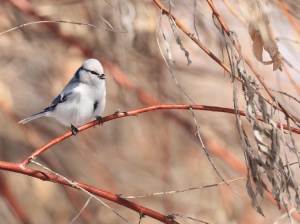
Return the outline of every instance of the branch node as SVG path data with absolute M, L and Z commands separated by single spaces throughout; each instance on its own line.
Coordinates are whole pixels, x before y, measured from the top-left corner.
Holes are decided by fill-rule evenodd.
M 119 106 L 117 112 L 116 110 L 114 114 L 118 115 L 120 112 Z
M 32 156 L 28 158 L 28 162 L 30 163 L 35 160 L 35 157 Z
M 175 217 L 176 218 L 173 214 L 170 214 L 166 217 L 169 219 L 173 221 L 175 221 Z
M 140 219 L 147 217 L 146 216 L 144 213 L 140 212 L 139 215 L 140 215 Z

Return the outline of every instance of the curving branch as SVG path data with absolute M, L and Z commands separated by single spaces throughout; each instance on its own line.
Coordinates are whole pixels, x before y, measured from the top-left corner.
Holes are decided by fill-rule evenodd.
M 177 222 L 169 219 L 165 216 L 161 214 L 154 211 L 122 198 L 119 196 L 111 193 L 85 184 L 80 182 L 70 180 L 80 187 L 88 191 L 93 194 L 121 205 L 139 213 L 145 214 L 145 215 L 164 223 L 171 224 L 176 224 Z M 76 186 L 70 184 L 65 180 L 55 175 L 42 172 L 29 168 L 25 166 L 21 163 L 12 163 L 0 161 L 0 169 L 14 172 L 22 174 L 40 179 L 40 180 L 53 182 L 65 185 L 77 189 Z
M 200 110 L 216 112 L 221 112 L 226 113 L 235 114 L 234 109 L 218 107 L 210 106 L 197 105 L 177 104 L 160 104 L 137 109 L 129 111 L 116 114 L 116 113 L 102 118 L 104 123 L 105 122 L 119 118 L 130 116 L 135 116 L 141 113 L 157 110 L 168 109 L 180 109 L 189 110 L 190 107 L 195 110 Z M 30 163 L 29 160 L 38 157 L 42 153 L 54 145 L 72 136 L 74 134 L 70 131 L 54 139 L 43 146 L 24 159 L 20 164 L 26 165 Z M 78 131 L 80 132 L 97 125 L 99 125 L 99 121 L 95 120 L 79 127 L 78 126 Z M 300 134 L 300 130 L 296 128 L 291 127 L 292 132 Z M 247 114 L 243 111 L 239 111 L 240 115 L 245 116 Z M 262 117 L 258 116 L 257 115 L 257 120 L 264 121 Z M 287 125 L 283 125 L 284 130 L 289 130 Z M 280 127 L 280 123 L 277 122 L 277 126 Z
M 61 184 L 71 187 L 76 188 L 75 186 L 70 184 L 65 180 L 55 175 L 42 172 L 26 167 L 30 160 L 35 158 L 43 152 L 52 146 L 69 137 L 73 135 L 71 131 L 70 131 L 51 141 L 37 150 L 25 159 L 20 163 L 12 163 L 0 161 L 0 169 L 14 172 L 19 173 L 40 179 L 40 180 L 47 181 L 55 182 Z M 165 216 L 156 212 L 126 200 L 116 195 L 79 182 L 73 182 L 77 185 L 93 194 L 101 197 L 126 207 L 135 211 L 141 214 L 151 217 L 164 223 L 178 223 L 174 221 L 169 219 Z M 191 107 L 195 110 L 202 110 L 216 112 L 221 112 L 226 113 L 235 114 L 234 109 L 225 108 L 209 106 L 195 105 L 187 105 L 177 104 L 163 105 L 159 104 L 151 106 L 137 109 L 125 112 L 110 115 L 103 118 L 103 122 L 105 122 L 119 118 L 130 116 L 135 116 L 141 113 L 157 110 L 170 109 L 182 109 L 187 110 Z M 79 132 L 80 132 L 99 124 L 99 120 L 96 120 L 81 126 L 78 128 Z M 292 131 L 300 135 L 300 130 L 295 128 L 290 127 Z M 245 116 L 247 114 L 243 111 L 239 111 L 240 115 Z M 263 121 L 263 117 L 257 116 L 257 120 Z M 285 124 L 282 128 L 288 130 L 288 128 Z M 277 127 L 281 124 L 277 122 Z

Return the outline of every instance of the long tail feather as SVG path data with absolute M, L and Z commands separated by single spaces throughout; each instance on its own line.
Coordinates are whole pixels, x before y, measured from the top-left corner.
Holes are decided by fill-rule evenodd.
M 17 123 L 20 123 L 24 124 L 32 120 L 36 119 L 40 117 L 47 116 L 49 112 L 50 111 L 44 111 L 39 113 L 38 113 L 22 120 Z

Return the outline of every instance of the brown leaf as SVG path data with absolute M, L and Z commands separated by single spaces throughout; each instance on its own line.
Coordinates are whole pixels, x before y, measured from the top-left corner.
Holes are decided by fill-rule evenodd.
M 253 27 L 250 23 L 248 27 L 248 32 L 253 42 L 255 38 L 256 29 L 254 27 L 254 25 Z
M 262 38 L 260 34 L 257 33 L 259 32 L 255 32 L 255 38 L 253 42 L 252 48 L 254 56 L 255 56 L 258 61 L 263 62 L 262 53 L 263 55 L 263 43 Z
M 279 68 L 282 72 L 282 56 L 280 52 L 278 51 L 277 51 L 273 58 L 272 58 L 274 62 L 273 65 L 273 71 L 277 70 Z

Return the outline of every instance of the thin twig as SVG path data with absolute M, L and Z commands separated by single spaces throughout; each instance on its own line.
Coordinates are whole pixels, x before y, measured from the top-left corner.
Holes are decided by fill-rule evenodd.
M 79 25 L 89 26 L 95 28 L 104 30 L 119 33 L 127 33 L 124 31 L 118 31 L 114 29 L 109 29 L 100 27 L 90 24 L 77 22 L 61 21 L 35 21 L 37 22 L 32 22 L 23 24 L 10 29 L 0 33 L 0 36 L 7 33 L 20 28 L 30 25 L 38 24 L 49 23 L 65 23 Z
M 288 211 L 287 211 L 275 222 L 272 224 L 278 224 L 280 220 L 281 220 L 288 216 L 288 212 L 290 214 L 296 210 L 297 209 L 293 208 L 291 209 Z
M 282 63 L 284 69 L 287 75 L 294 87 L 298 94 L 299 96 L 300 94 L 300 88 L 296 82 L 294 80 L 291 73 L 290 72 L 288 68 L 285 64 L 286 63 Z
M 233 190 L 234 190 L 239 196 L 244 197 L 242 196 L 233 188 L 227 183 L 219 173 L 216 168 L 212 162 L 204 144 L 200 135 L 200 132 L 199 131 L 197 122 L 196 117 L 193 111 L 192 107 L 189 107 L 189 110 L 191 110 L 193 117 L 195 125 L 196 131 L 196 133 L 201 143 L 203 149 L 206 155 L 212 166 L 217 174 L 226 184 L 228 186 Z
M 173 213 L 170 215 L 168 216 L 178 216 L 182 218 L 185 218 L 190 219 L 194 221 L 203 223 L 208 224 L 209 224 L 209 223 L 196 219 L 186 216 L 178 214 Z
M 181 193 L 189 191 L 203 189 L 212 187 L 216 187 L 225 184 L 225 182 L 220 182 L 220 183 L 208 185 L 197 187 L 193 187 L 180 190 L 176 190 L 163 192 L 158 192 L 141 195 L 135 196 L 127 196 L 122 198 L 130 199 L 134 199 L 137 198 L 153 196 L 169 194 L 177 193 Z M 226 183 L 235 182 L 247 178 L 247 176 L 244 176 L 242 177 L 226 181 L 228 182 Z M 300 164 L 299 162 L 294 162 L 289 164 L 291 167 L 291 165 Z M 259 173 L 259 175 L 267 173 L 265 172 L 267 171 L 263 171 Z M 287 165 L 283 166 L 286 167 Z
M 288 61 L 283 57 L 283 61 L 293 69 L 298 73 L 300 74 L 300 70 L 298 69 L 294 66 Z
M 110 23 L 101 16 L 98 12 L 95 7 L 95 3 L 94 0 L 93 1 L 93 8 L 96 13 L 112 30 L 115 30 Z
M 34 162 L 34 158 L 33 160 L 32 158 L 30 162 L 35 164 L 39 166 L 53 174 L 63 179 L 68 182 L 71 186 L 80 190 L 84 192 L 94 198 L 100 202 L 106 207 L 112 211 L 118 216 L 122 219 L 127 223 L 130 224 L 129 222 L 118 213 L 110 207 L 97 197 L 95 196 L 91 193 L 83 188 L 79 186 L 73 181 L 71 181 L 65 177 L 59 174 L 47 167 L 46 167 L 39 163 L 35 161 Z
M 296 98 L 292 96 L 291 95 L 281 91 L 269 88 L 271 90 L 275 92 L 277 92 L 284 95 L 289 96 L 287 97 L 291 98 L 299 103 L 300 103 L 300 101 Z
M 160 29 L 162 29 L 161 26 L 161 19 L 163 10 L 161 9 L 160 15 L 157 21 L 156 34 L 156 38 L 158 47 L 161 54 L 169 70 L 172 77 L 179 88 L 190 101 L 194 104 L 195 104 L 195 103 L 183 89 L 175 77 L 172 71 L 172 70 L 166 60 L 162 52 L 159 42 L 158 38 L 160 33 Z
M 87 206 L 90 201 L 92 197 L 93 196 L 90 196 L 82 208 L 79 212 L 72 220 L 72 221 L 69 222 L 69 224 L 72 224 L 80 215 Z
M 196 4 L 197 0 L 194 0 L 194 28 L 197 35 L 198 40 L 200 43 L 200 40 L 198 32 L 196 26 L 196 20 L 195 16 L 196 12 Z

